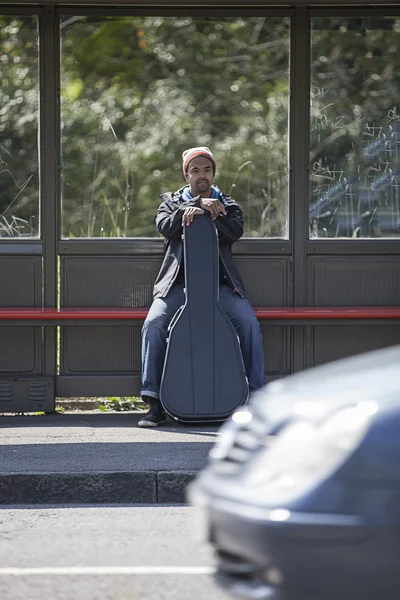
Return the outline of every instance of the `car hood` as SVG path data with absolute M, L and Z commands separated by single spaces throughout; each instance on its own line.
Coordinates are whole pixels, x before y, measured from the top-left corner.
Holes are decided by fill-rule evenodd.
M 367 401 L 378 403 L 380 409 L 389 408 L 395 404 L 400 405 L 400 346 L 392 347 L 340 360 L 299 373 L 269 384 L 254 395 L 249 406 L 250 411 L 258 415 L 267 427 L 266 433 L 273 433 L 290 420 L 296 418 L 318 420 L 341 407 Z

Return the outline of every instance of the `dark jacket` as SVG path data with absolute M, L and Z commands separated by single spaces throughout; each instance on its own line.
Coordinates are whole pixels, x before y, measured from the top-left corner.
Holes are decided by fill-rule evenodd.
M 200 207 L 200 195 L 186 202 L 182 197 L 183 188 L 173 193 L 167 193 L 160 195 L 163 201 L 157 210 L 156 223 L 157 229 L 165 237 L 165 256 L 154 286 L 153 292 L 154 298 L 165 297 L 171 288 L 178 274 L 183 254 L 182 231 L 182 216 L 185 209 L 191 206 Z M 243 214 L 239 205 L 230 197 L 220 191 L 219 200 L 224 204 L 227 214 L 221 215 L 214 221 L 218 231 L 219 243 L 219 254 L 232 287 L 243 297 L 245 293 L 244 285 L 232 256 L 232 244 L 241 238 L 243 231 Z M 209 215 L 209 211 L 204 212 Z

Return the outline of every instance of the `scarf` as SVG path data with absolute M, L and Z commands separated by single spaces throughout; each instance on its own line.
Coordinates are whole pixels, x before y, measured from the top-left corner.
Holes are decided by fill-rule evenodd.
M 178 191 L 183 201 L 187 201 L 192 199 L 193 197 L 190 191 L 190 187 L 189 186 L 185 186 L 179 190 Z M 211 189 L 211 196 L 209 196 L 213 199 L 220 199 L 220 200 L 223 204 L 224 202 L 223 198 L 224 194 L 222 194 L 218 187 L 212 184 Z

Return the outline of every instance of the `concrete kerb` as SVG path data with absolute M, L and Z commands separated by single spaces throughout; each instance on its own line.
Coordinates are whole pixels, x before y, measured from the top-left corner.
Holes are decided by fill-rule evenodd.
M 0 505 L 79 504 L 122 504 L 185 503 L 185 488 L 208 462 L 208 455 L 216 440 L 219 425 L 203 425 L 185 426 L 170 420 L 164 426 L 154 429 L 140 429 L 137 425 L 141 413 L 96 413 L 92 411 L 37 416 L 1 416 L 0 421 Z
M 197 472 L 167 471 L 140 471 L 138 472 L 70 473 L 30 473 L 4 474 L 0 475 L 0 505 L 71 504 L 123 504 L 184 503 L 186 486 L 195 478 Z

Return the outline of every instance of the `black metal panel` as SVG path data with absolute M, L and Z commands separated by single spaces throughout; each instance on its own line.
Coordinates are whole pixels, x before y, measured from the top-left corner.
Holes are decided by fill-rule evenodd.
M 87 397 L 93 396 L 98 397 L 121 396 L 140 396 L 141 380 L 140 375 L 128 375 L 120 374 L 118 375 L 86 375 L 88 376 L 73 375 L 59 376 L 56 381 L 56 388 L 55 392 L 57 397 L 65 397 L 76 396 L 78 391 L 80 397 Z
M 40 257 L 0 256 L 0 307 L 33 307 L 41 306 L 41 267 L 42 261 Z
M 17 239 L 8 241 L 5 239 L 0 239 L 0 255 L 22 255 L 27 256 L 34 255 L 42 255 L 43 251 L 43 246 L 42 242 L 28 241 L 23 241 L 18 238 Z
M 0 412 L 34 412 L 38 411 L 47 412 L 52 412 L 54 405 L 54 380 L 50 378 L 27 378 L 19 377 L 14 379 L 0 378 Z
M 246 288 L 246 296 L 252 306 L 272 306 L 285 306 L 291 304 L 288 289 L 290 281 L 289 277 L 290 265 L 289 257 L 274 258 L 257 256 L 239 257 L 238 255 L 235 259 Z
M 351 326 L 337 326 L 331 327 L 318 326 L 314 328 L 312 362 L 310 366 L 318 365 L 323 363 L 353 355 L 382 348 L 400 343 L 400 326 L 371 326 L 367 325 Z
M 256 255 L 268 256 L 279 255 L 291 255 L 292 251 L 292 241 L 284 239 L 266 238 L 243 238 L 236 243 L 232 247 L 234 256 L 247 255 L 255 256 Z
M 141 369 L 140 348 L 142 323 L 138 322 L 134 327 L 74 327 L 62 329 L 61 360 L 60 374 L 91 374 L 96 373 L 100 374 L 111 373 L 139 374 Z
M 41 306 L 41 269 L 42 261 L 41 257 L 5 256 L 0 256 L 0 307 L 36 307 Z M 42 366 L 42 330 L 38 327 L 14 327 L 0 326 L 0 373 L 40 373 Z
M 314 255 L 318 256 L 329 255 L 340 255 L 344 256 L 363 255 L 379 255 L 396 256 L 400 255 L 400 243 L 399 239 L 381 239 L 377 238 L 371 239 L 345 239 L 327 239 L 311 240 L 307 242 L 307 255 Z
M 58 243 L 58 252 L 60 255 L 75 256 L 124 256 L 128 255 L 131 256 L 136 255 L 141 256 L 154 255 L 163 256 L 164 242 L 163 238 L 121 238 L 117 239 L 103 238 L 92 238 L 86 239 L 82 238 L 80 239 L 73 239 L 63 240 Z
M 92 257 L 71 258 L 63 257 L 61 261 L 62 305 L 70 307 L 78 306 L 85 307 L 141 307 L 150 306 L 152 299 L 152 287 L 161 263 L 161 257 L 123 257 L 108 258 Z M 141 323 L 139 322 L 131 327 L 78 327 L 61 329 L 61 374 L 73 373 L 140 373 L 140 357 Z
M 291 370 L 290 349 L 291 328 L 279 326 L 268 326 L 260 322 L 263 341 L 265 368 L 266 377 L 289 374 Z
M 290 257 L 244 256 L 236 256 L 235 258 L 246 288 L 246 296 L 252 306 L 277 306 L 277 307 L 290 305 Z M 289 328 L 272 326 L 261 323 L 266 369 L 268 375 L 284 374 L 289 372 L 290 364 L 288 353 L 288 342 L 290 334 Z
M 161 258 L 134 256 L 129 258 L 125 256 L 108 258 L 101 257 L 61 258 L 61 305 L 71 307 L 143 307 L 150 306 L 152 299 L 152 286 L 161 265 Z
M 308 287 L 309 293 L 308 304 L 318 306 L 398 306 L 400 302 L 400 262 L 397 257 L 375 256 L 325 256 L 325 257 L 308 257 Z M 354 325 L 350 323 L 346 325 L 335 324 L 307 328 L 306 361 L 305 366 L 309 367 L 333 360 L 392 345 L 400 342 L 400 327 L 392 324 L 372 325 L 360 324 Z
M 400 260 L 396 257 L 374 256 L 354 257 L 309 257 L 308 262 L 308 287 L 309 293 L 308 304 L 318 306 L 374 306 L 398 306 L 400 302 Z
M 10 374 L 13 373 L 39 373 L 41 365 L 41 348 L 40 341 L 41 329 L 36 327 L 18 327 L 14 326 L 6 327 L 0 326 L 0 373 Z

